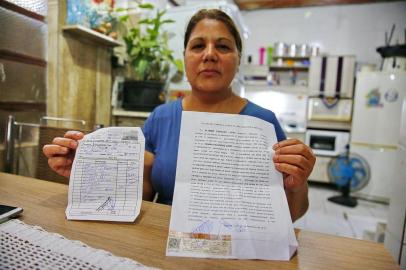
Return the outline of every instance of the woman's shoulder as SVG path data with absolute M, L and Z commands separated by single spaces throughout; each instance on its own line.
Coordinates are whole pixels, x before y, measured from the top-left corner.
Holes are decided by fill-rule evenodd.
M 144 123 L 143 128 L 144 134 L 155 134 L 155 135 L 159 134 L 159 131 L 163 129 L 168 128 L 180 122 L 182 109 L 181 104 L 181 100 L 173 101 L 157 106 L 149 116 Z
M 247 103 L 243 110 L 242 110 L 240 114 L 246 115 L 253 116 L 272 123 L 272 122 L 276 121 L 276 117 L 274 113 L 271 110 L 267 109 L 264 108 L 248 100 L 247 99 Z
M 181 103 L 181 99 L 176 99 L 178 100 L 168 102 L 158 106 L 158 107 L 155 108 L 151 114 L 151 116 L 152 116 L 157 119 L 160 118 L 164 117 L 173 116 L 182 111 Z
M 272 124 L 275 128 L 276 133 L 278 141 L 286 140 L 286 136 L 275 115 L 275 113 L 270 110 L 269 110 L 247 100 L 248 102 L 244 109 L 243 110 L 240 114 L 247 115 L 259 118 Z

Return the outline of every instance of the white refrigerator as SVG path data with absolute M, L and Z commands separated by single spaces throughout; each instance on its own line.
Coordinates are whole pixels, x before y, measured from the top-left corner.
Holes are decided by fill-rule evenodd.
M 406 225 L 406 151 L 406 97 L 403 102 L 400 134 L 399 138 L 397 159 L 392 191 L 390 195 L 390 202 L 387 227 L 386 226 L 385 242 L 385 246 L 390 252 L 394 258 L 400 265 L 402 269 L 406 269 L 406 233 L 405 229 Z
M 357 74 L 352 125 L 351 131 L 350 152 L 359 154 L 367 160 L 371 170 L 371 178 L 368 184 L 355 195 L 363 198 L 385 202 L 389 202 L 393 183 L 394 173 L 396 166 L 402 103 L 406 93 L 406 71 L 363 71 Z

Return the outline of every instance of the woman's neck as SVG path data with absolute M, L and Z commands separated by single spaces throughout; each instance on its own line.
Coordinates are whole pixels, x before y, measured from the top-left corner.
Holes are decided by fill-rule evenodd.
M 182 101 L 183 110 L 188 111 L 210 112 L 221 113 L 239 113 L 243 108 L 246 105 L 247 101 L 237 96 L 229 89 L 221 93 L 215 92 L 217 93 L 210 92 L 192 91 L 190 95 L 186 96 Z

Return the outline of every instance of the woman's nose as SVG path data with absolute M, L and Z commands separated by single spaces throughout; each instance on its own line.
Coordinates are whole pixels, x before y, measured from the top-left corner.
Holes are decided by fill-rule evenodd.
M 217 54 L 216 49 L 214 44 L 208 44 L 205 49 L 204 54 L 204 61 L 217 61 Z

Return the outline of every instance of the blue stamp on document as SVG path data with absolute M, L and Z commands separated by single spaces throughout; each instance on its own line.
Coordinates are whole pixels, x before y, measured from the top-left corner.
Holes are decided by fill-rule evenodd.
M 193 234 L 201 234 L 218 235 L 216 236 L 224 235 L 228 235 L 232 233 L 233 232 L 247 232 L 248 230 L 248 226 L 247 224 L 243 224 L 236 221 L 231 222 L 223 219 L 220 219 L 216 220 L 206 220 L 196 226 L 191 232 Z
M 192 230 L 192 234 L 209 234 L 213 231 L 213 227 L 214 227 L 213 221 L 209 220 L 207 220 L 205 221 L 197 226 L 197 227 Z

